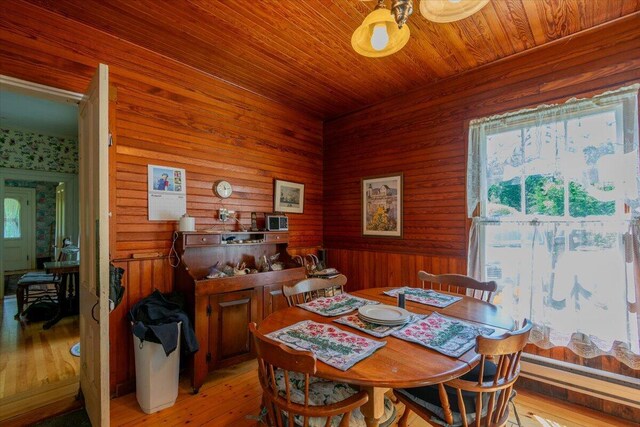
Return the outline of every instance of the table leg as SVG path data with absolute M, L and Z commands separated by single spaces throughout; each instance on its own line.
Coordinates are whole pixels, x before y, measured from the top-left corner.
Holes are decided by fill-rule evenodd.
M 360 408 L 365 420 L 367 427 L 378 427 L 381 419 L 384 414 L 384 396 L 388 388 L 372 387 L 361 387 L 361 389 L 366 391 L 369 397 L 369 401 Z
M 49 329 L 65 316 L 68 310 L 68 301 L 67 292 L 68 286 L 69 274 L 62 274 L 58 292 L 58 311 L 56 315 L 52 319 L 48 321 L 43 325 L 43 329 Z

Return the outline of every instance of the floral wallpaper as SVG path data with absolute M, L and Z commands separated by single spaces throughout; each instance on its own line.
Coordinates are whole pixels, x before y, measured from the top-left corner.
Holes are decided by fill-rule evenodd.
M 59 183 L 53 182 L 42 182 L 11 180 L 6 180 L 4 184 L 8 187 L 35 188 L 36 206 L 36 258 L 50 257 L 50 248 L 52 244 L 52 232 L 55 232 L 55 226 L 56 188 Z
M 14 130 L 0 128 L 0 163 L 0 167 L 57 172 L 78 174 L 78 142 L 76 138 L 63 138 L 43 135 L 26 131 Z

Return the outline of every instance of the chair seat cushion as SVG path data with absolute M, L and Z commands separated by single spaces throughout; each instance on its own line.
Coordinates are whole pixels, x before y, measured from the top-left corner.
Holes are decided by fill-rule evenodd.
M 53 274 L 49 274 L 38 272 L 30 272 L 22 276 L 18 281 L 18 285 L 28 285 L 42 283 L 55 283 L 59 281 Z
M 314 406 L 322 406 L 337 403 L 346 399 L 358 393 L 358 390 L 346 384 L 327 380 L 315 377 L 310 377 L 309 384 L 309 405 Z M 289 372 L 290 394 L 292 403 L 304 404 L 305 400 L 305 378 L 304 374 L 293 372 Z M 380 422 L 381 427 L 390 425 L 395 419 L 395 407 L 389 399 L 385 396 L 385 412 Z M 349 426 L 360 427 L 366 427 L 366 423 L 360 409 L 355 409 L 351 414 Z M 276 383 L 279 393 L 282 397 L 286 397 L 286 389 L 284 376 L 284 372 L 280 368 L 276 372 Z M 324 427 L 326 422 L 326 417 L 313 417 L 309 419 L 309 427 Z M 303 417 L 296 415 L 294 418 L 295 424 L 301 426 L 303 425 Z M 331 424 L 332 427 L 338 426 L 340 422 L 340 417 L 333 417 Z
M 444 420 L 444 413 L 442 409 L 441 402 L 437 385 L 395 390 L 422 407 L 435 414 L 440 418 L 432 418 L 432 421 L 445 426 L 449 426 Z M 456 427 L 462 425 L 462 419 L 460 411 L 456 389 L 451 387 L 445 386 L 454 422 L 451 426 Z M 470 423 L 475 420 L 475 413 L 477 393 L 466 391 L 462 391 L 463 400 L 467 415 L 467 422 Z M 483 376 L 483 381 L 489 381 L 494 377 L 497 367 L 492 361 L 486 361 Z M 468 381 L 478 381 L 480 373 L 480 366 L 479 364 L 459 379 Z M 485 416 L 487 403 L 490 397 L 488 393 L 483 393 L 483 414 Z M 498 393 L 495 400 L 497 402 Z

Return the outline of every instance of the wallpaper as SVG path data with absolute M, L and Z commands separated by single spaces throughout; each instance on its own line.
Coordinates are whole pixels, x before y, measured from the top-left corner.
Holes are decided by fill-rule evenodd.
M 57 172 L 78 174 L 78 141 L 74 138 L 62 138 L 43 135 L 26 131 L 13 130 L 0 128 L 0 163 L 0 167 Z
M 55 210 L 56 188 L 59 183 L 53 182 L 42 182 L 11 180 L 5 180 L 6 187 L 35 188 L 36 206 L 36 257 L 50 257 L 50 247 L 52 243 L 53 234 L 55 231 Z

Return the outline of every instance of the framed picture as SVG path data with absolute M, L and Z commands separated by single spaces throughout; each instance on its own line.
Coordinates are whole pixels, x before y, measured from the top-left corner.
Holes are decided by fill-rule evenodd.
M 398 174 L 394 175 L 378 177 L 362 178 L 362 236 L 391 237 L 402 237 L 403 233 L 402 223 L 403 217 L 402 207 L 403 187 L 403 174 Z
M 274 212 L 303 213 L 304 207 L 304 184 L 280 180 L 275 180 L 274 199 Z

